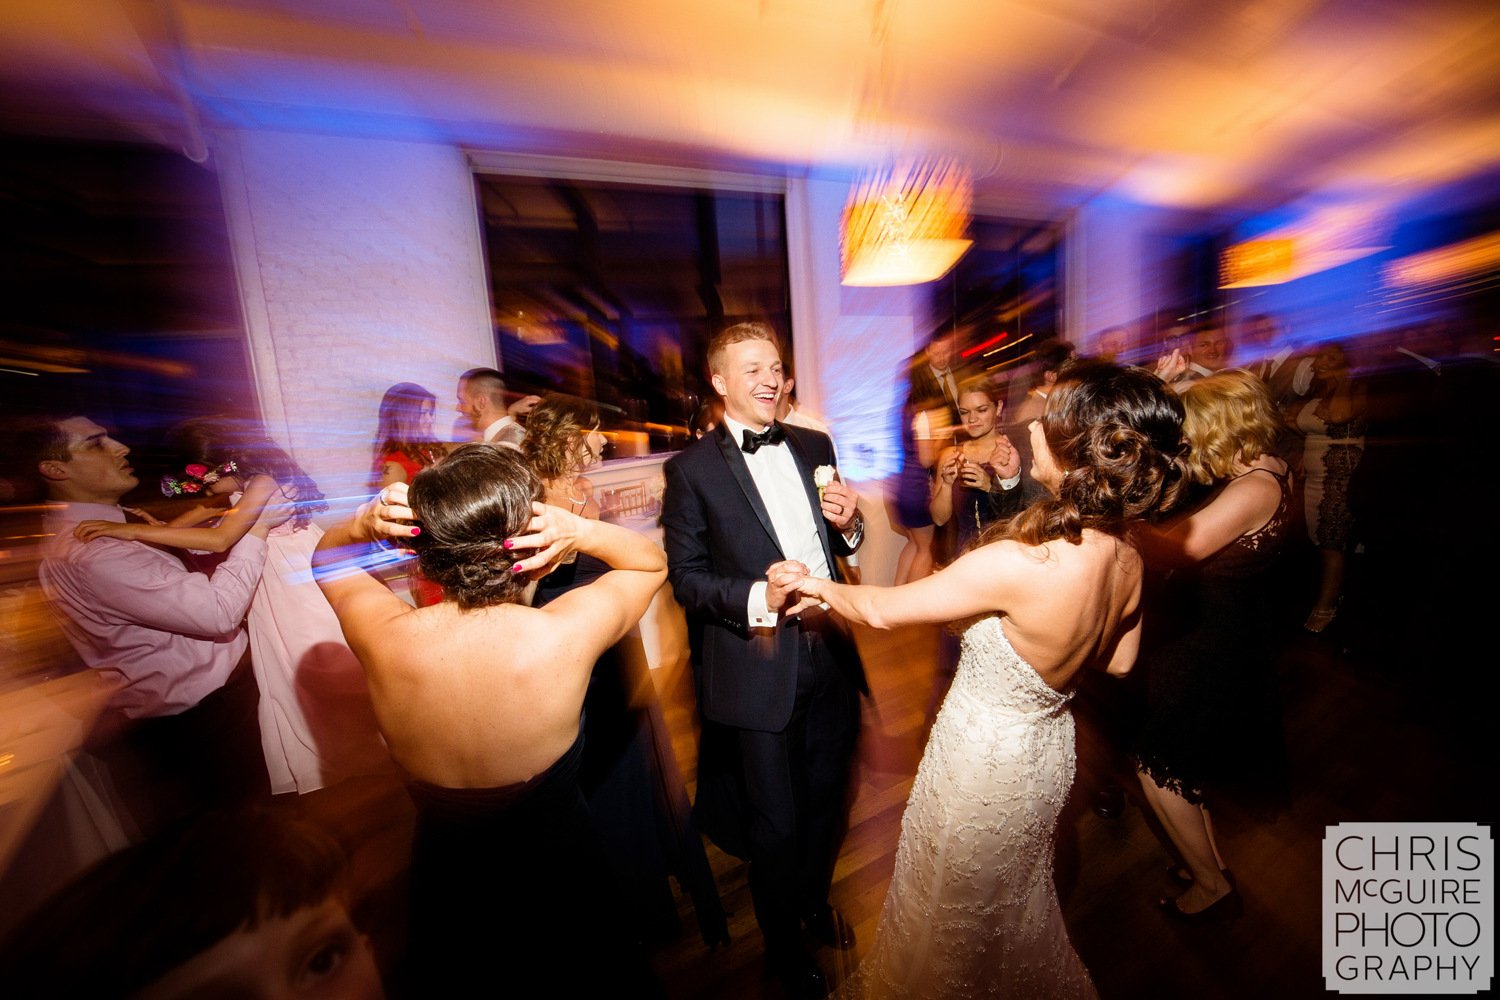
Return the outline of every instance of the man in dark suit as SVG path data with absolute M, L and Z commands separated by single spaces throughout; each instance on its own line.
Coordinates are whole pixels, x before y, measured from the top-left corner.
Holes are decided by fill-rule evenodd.
M 1248 358 L 1242 365 L 1266 383 L 1273 401 L 1282 412 L 1289 415 L 1296 404 L 1310 393 L 1313 380 L 1312 353 L 1300 351 L 1290 341 L 1276 317 L 1265 312 L 1250 317 L 1246 322 L 1242 338 Z
M 962 359 L 958 347 L 958 332 L 950 327 L 938 327 L 932 334 L 927 345 L 909 359 L 909 389 L 911 398 L 923 401 L 934 401 L 940 397 L 951 411 L 949 424 L 956 427 L 959 387 L 967 374 L 960 363 Z
M 819 996 L 828 985 L 802 940 L 803 927 L 820 942 L 846 949 L 854 943 L 848 927 L 827 901 L 844 820 L 847 779 L 859 725 L 859 695 L 865 688 L 861 663 L 842 623 L 819 609 L 790 618 L 780 613 L 796 601 L 788 587 L 804 572 L 837 579 L 836 557 L 854 551 L 864 534 L 857 495 L 842 482 L 815 485 L 817 469 L 835 463 L 830 439 L 815 431 L 774 422 L 785 383 L 775 333 L 763 323 L 745 323 L 728 328 L 711 342 L 708 358 L 712 383 L 726 405 L 721 424 L 667 463 L 662 517 L 672 590 L 690 616 L 697 695 L 704 726 L 704 749 L 700 754 L 700 808 L 715 770 L 732 775 L 741 837 L 750 862 L 750 885 L 771 968 L 794 996 Z

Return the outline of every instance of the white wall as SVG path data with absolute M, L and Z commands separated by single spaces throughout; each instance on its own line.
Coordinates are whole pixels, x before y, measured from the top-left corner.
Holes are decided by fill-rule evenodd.
M 794 367 L 800 404 L 829 423 L 839 451 L 841 472 L 859 491 L 867 524 L 866 540 L 859 556 L 864 582 L 886 584 L 893 580 L 896 559 L 904 540 L 890 529 L 883 502 L 888 480 L 899 469 L 900 454 L 893 416 L 899 409 L 906 360 L 925 339 L 931 320 L 931 290 L 927 285 L 886 288 L 846 288 L 840 284 L 839 225 L 850 183 L 842 178 L 802 178 L 788 183 L 787 207 L 795 347 Z
M 450 425 L 456 376 L 470 366 L 495 364 L 474 186 L 463 152 L 448 146 L 267 131 L 219 133 L 215 146 L 262 410 L 271 434 L 286 445 L 330 497 L 360 495 L 367 487 L 379 400 L 389 385 L 406 380 L 421 384 L 438 396 L 438 435 Z

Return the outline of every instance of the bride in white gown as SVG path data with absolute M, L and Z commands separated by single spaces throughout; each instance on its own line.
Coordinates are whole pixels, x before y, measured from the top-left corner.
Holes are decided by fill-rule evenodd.
M 1140 633 L 1141 560 L 1130 540 L 1131 523 L 1172 506 L 1183 486 L 1181 404 L 1159 379 L 1144 371 L 1085 361 L 1063 373 L 1031 431 L 1034 477 L 1052 492 L 935 576 L 897 588 L 853 587 L 811 578 L 799 582 L 802 609 L 823 602 L 850 620 L 882 628 L 983 616 L 966 631 L 958 671 L 933 727 L 902 821 L 895 868 L 874 944 L 844 994 L 853 997 L 1037 997 L 1094 996 L 1092 981 L 1069 942 L 1052 879 L 1053 834 L 1075 772 L 1073 722 L 1068 706 L 1077 673 L 1095 666 L 1123 675 L 1135 661 Z

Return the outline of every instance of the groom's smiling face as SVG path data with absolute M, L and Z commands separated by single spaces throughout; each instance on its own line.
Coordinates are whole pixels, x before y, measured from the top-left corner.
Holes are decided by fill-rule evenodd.
M 784 377 L 778 350 L 775 344 L 768 340 L 750 339 L 728 345 L 724 352 L 722 370 L 712 373 L 713 387 L 723 396 L 727 415 L 739 422 L 756 429 L 764 428 L 773 421 L 784 389 Z

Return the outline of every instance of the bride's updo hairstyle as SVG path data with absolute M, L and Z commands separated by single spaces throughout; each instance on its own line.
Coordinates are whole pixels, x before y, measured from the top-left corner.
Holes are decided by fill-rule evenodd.
M 501 544 L 507 538 L 523 534 L 533 516 L 532 503 L 543 499 L 543 486 L 519 453 L 509 447 L 472 443 L 457 449 L 447 459 L 416 474 L 409 488 L 408 502 L 421 527 L 421 534 L 411 539 L 422 575 L 442 588 L 444 594 L 464 611 L 519 601 L 529 581 L 512 571 L 513 562 L 529 553 L 511 554 Z
M 1152 517 L 1175 506 L 1187 483 L 1182 403 L 1160 378 L 1140 368 L 1123 368 L 1103 361 L 1085 360 L 1065 365 L 1049 395 L 1041 423 L 1046 443 L 1062 476 L 1055 496 L 1038 501 L 999 528 L 999 535 L 1033 545 L 1060 538 L 1078 544 L 1086 527 L 1123 537 L 1134 520 Z

